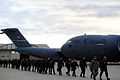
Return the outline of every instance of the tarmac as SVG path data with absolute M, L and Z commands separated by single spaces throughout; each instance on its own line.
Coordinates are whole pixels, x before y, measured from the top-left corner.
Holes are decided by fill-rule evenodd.
M 78 68 L 76 71 L 77 75 L 76 77 L 68 76 L 65 74 L 66 70 L 65 66 L 62 70 L 63 71 L 63 75 L 62 76 L 58 75 L 57 70 L 55 75 L 46 74 L 42 74 L 35 72 L 23 71 L 14 69 L 4 68 L 0 68 L 0 80 L 92 80 L 90 77 L 90 72 L 89 67 L 87 68 L 86 73 L 86 78 L 83 78 L 79 77 L 80 71 L 82 71 Z M 108 67 L 108 71 L 110 79 L 111 80 L 120 80 L 120 65 L 109 65 Z M 106 80 L 105 74 L 104 73 L 102 77 L 104 79 L 102 80 Z M 99 75 L 98 75 L 96 80 L 99 80 Z

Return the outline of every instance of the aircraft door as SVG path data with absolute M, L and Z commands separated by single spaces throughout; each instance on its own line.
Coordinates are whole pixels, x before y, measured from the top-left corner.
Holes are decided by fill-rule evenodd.
M 118 43 L 118 49 L 120 52 L 120 40 Z

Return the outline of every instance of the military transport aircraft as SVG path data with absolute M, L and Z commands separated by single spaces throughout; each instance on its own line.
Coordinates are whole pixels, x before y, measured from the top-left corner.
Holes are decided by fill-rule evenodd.
M 2 29 L 1 31 L 7 35 L 15 45 L 17 48 L 13 50 L 16 51 L 22 54 L 33 55 L 33 56 L 42 57 L 61 58 L 60 57 L 68 58 L 81 59 L 82 57 L 86 57 L 88 59 L 86 60 L 90 60 L 94 57 L 92 56 L 97 56 L 99 61 L 103 56 L 107 56 L 109 61 L 120 61 L 120 36 L 118 35 L 83 35 L 74 37 L 68 40 L 60 49 L 50 48 L 38 48 L 32 47 L 32 46 L 24 37 L 17 28 L 8 28 L 6 29 Z

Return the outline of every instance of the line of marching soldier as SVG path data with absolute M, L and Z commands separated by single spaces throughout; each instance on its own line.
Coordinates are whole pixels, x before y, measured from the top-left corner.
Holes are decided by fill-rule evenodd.
M 54 69 L 55 61 L 54 60 L 49 58 L 44 58 L 46 59 L 32 60 L 26 59 L 18 60 L 20 59 L 16 60 L 18 59 L 10 60 L 0 60 L 0 67 L 7 68 L 19 69 L 20 70 L 21 69 L 23 71 L 30 71 L 37 72 L 45 74 L 49 73 L 50 74 L 55 74 L 55 67 Z
M 54 65 L 55 67 L 55 60 L 53 59 L 48 58 L 44 58 L 44 59 L 31 60 L 27 59 L 17 60 L 18 59 L 10 60 L 0 60 L 0 67 L 9 68 L 18 69 L 24 71 L 31 71 L 40 73 L 45 74 L 56 74 L 55 70 L 56 72 Z M 57 62 L 57 70 L 59 75 L 62 75 L 62 68 L 65 67 L 66 67 L 67 71 L 66 70 L 66 75 L 70 76 L 70 72 L 72 72 L 72 76 L 75 77 L 76 77 L 76 70 L 79 66 L 81 70 L 80 77 L 86 78 L 85 77 L 85 71 L 87 67 L 86 59 L 84 56 L 83 59 L 78 62 L 76 60 L 72 59 L 63 60 L 63 58 L 60 58 Z M 100 62 L 97 61 L 97 57 L 95 55 L 92 61 L 91 59 L 90 65 L 90 69 L 91 73 L 90 77 L 94 80 L 96 80 L 96 76 L 98 75 L 98 68 L 100 68 L 100 80 L 102 80 L 102 75 L 104 71 L 107 79 L 108 80 L 111 78 L 108 78 L 107 63 L 107 58 L 105 55 L 103 58 Z

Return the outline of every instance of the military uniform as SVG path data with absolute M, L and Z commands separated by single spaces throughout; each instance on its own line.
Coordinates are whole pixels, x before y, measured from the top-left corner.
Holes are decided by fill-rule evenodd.
M 76 72 L 75 72 L 78 65 L 76 61 L 74 59 L 71 63 L 71 68 L 73 72 L 72 75 L 74 77 L 76 77 Z
M 67 60 L 65 63 L 65 65 L 67 69 L 66 75 L 70 76 L 70 72 L 71 64 L 71 60 Z
M 102 78 L 101 78 L 104 71 L 107 79 L 107 80 L 111 79 L 109 78 L 108 77 L 107 64 L 107 57 L 105 55 L 101 61 L 100 62 L 100 66 L 99 64 L 100 70 L 100 80 L 102 80 Z
M 58 66 L 57 70 L 59 73 L 59 75 L 62 75 L 62 70 L 61 70 L 64 65 L 64 63 L 62 59 L 61 58 L 58 62 Z
M 81 69 L 81 72 L 80 77 L 84 77 L 85 79 L 85 70 L 87 66 L 85 57 L 84 56 L 82 60 L 81 60 L 79 64 Z
M 99 65 L 98 61 L 96 60 L 97 58 L 95 56 L 94 58 L 91 62 L 90 65 L 90 69 L 92 73 L 91 74 L 91 79 L 93 75 L 93 79 L 96 80 L 96 76 L 98 75 L 98 71 Z

